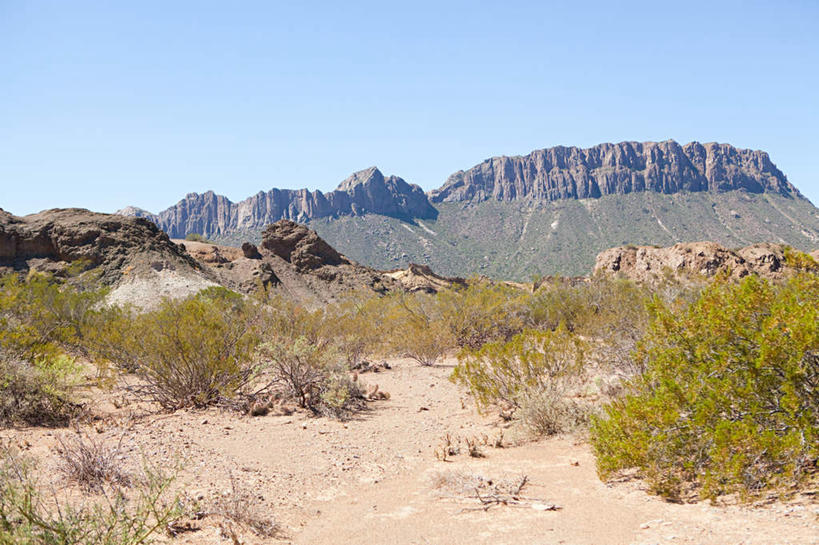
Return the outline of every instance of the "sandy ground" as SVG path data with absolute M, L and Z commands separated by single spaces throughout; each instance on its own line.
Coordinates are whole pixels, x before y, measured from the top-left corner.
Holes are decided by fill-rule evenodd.
M 819 503 L 816 496 L 752 507 L 669 503 L 645 493 L 639 481 L 605 484 L 597 478 L 590 448 L 581 438 L 565 436 L 533 442 L 518 441 L 513 430 L 503 429 L 495 419 L 480 416 L 465 393 L 448 381 L 451 364 L 425 369 L 407 360 L 397 360 L 391 370 L 361 375 L 364 382 L 377 383 L 392 399 L 370 403 L 368 410 L 347 423 L 298 413 L 288 416 L 249 417 L 218 410 L 128 416 L 134 407 L 113 408 L 106 399 L 94 408 L 103 418 L 89 427 L 90 433 L 113 443 L 121 438 L 132 465 L 141 455 L 167 466 L 182 463 L 179 483 L 188 495 L 208 504 L 213 498 L 231 493 L 231 477 L 248 500 L 246 508 L 258 517 L 275 519 L 283 528 L 279 538 L 262 538 L 248 531 L 240 532 L 240 543 L 347 544 L 660 544 L 819 544 Z M 43 473 L 56 487 L 61 485 L 53 450 L 63 430 L 26 429 L 0 432 L 42 461 Z M 485 511 L 467 482 L 517 483 L 526 476 L 521 505 L 492 505 Z M 193 522 L 198 531 L 184 534 L 170 542 L 191 544 L 232 543 L 222 533 L 214 516 Z M 487 444 L 479 448 L 484 456 L 476 459 L 463 452 L 442 462 L 434 454 L 447 433 L 454 440 L 473 437 Z M 503 449 L 492 445 L 504 431 Z

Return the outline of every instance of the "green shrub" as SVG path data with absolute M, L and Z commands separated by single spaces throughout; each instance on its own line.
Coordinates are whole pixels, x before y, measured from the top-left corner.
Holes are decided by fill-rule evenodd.
M 786 265 L 794 270 L 814 273 L 819 272 L 819 264 L 811 255 L 801 252 L 790 247 L 786 247 L 784 251 L 784 256 Z
M 568 397 L 568 386 L 565 380 L 558 379 L 547 382 L 535 389 L 526 390 L 521 397 L 520 408 L 516 414 L 524 428 L 533 437 L 548 436 L 578 428 L 586 424 L 588 420 L 589 409 Z
M 452 380 L 469 388 L 479 407 L 483 409 L 493 405 L 502 405 L 505 410 L 513 412 L 523 406 L 527 400 L 547 390 L 565 392 L 582 370 L 583 348 L 582 343 L 577 337 L 569 334 L 565 327 L 561 326 L 554 331 L 527 330 L 517 335 L 507 342 L 488 343 L 476 350 L 464 349 L 458 356 L 459 362 L 453 371 Z
M 71 393 L 78 379 L 78 368 L 73 359 L 66 356 L 41 357 L 32 362 L 0 353 L 0 427 L 19 425 L 66 425 L 71 418 L 79 415 L 81 407 L 72 401 Z
M 455 346 L 476 349 L 488 342 L 509 339 L 524 329 L 524 314 L 523 303 L 526 297 L 521 290 L 501 283 L 495 283 L 485 280 L 473 279 L 466 288 L 457 288 L 440 291 L 436 297 L 437 311 L 440 315 L 441 324 L 453 338 Z
M 190 233 L 185 236 L 186 241 L 196 242 L 200 242 L 205 243 L 212 244 L 214 243 L 201 234 L 197 233 Z
M 25 278 L 11 274 L 0 279 L 0 426 L 21 424 L 46 425 L 63 424 L 78 413 L 79 408 L 71 399 L 71 393 L 79 378 L 79 367 L 66 351 L 82 352 L 83 336 L 90 309 L 102 299 L 104 291 L 82 291 L 46 275 L 32 274 Z
M 392 296 L 379 297 L 357 292 L 351 294 L 337 304 L 327 307 L 320 318 L 321 325 L 317 336 L 332 344 L 334 350 L 341 354 L 350 368 L 356 368 L 369 356 L 387 351 L 388 340 L 392 338 L 388 333 L 391 329 L 388 313 L 395 303 Z
M 456 343 L 438 300 L 433 296 L 424 293 L 410 294 L 401 294 L 393 295 L 389 300 L 389 308 L 382 322 L 382 343 L 388 353 L 410 358 L 425 366 L 433 365 L 451 349 L 455 347 Z
M 588 282 L 572 285 L 558 279 L 553 283 L 544 285 L 525 302 L 525 320 L 528 327 L 540 329 L 553 329 L 562 323 L 570 331 L 588 335 L 608 336 L 612 332 L 622 331 L 626 327 L 633 329 L 644 328 L 647 320 L 645 301 L 648 295 L 646 289 L 629 280 L 616 278 L 606 275 L 593 276 Z
M 271 380 L 269 388 L 282 390 L 286 397 L 295 399 L 301 408 L 308 408 L 316 412 L 333 416 L 344 416 L 360 397 L 357 385 L 349 378 L 349 367 L 341 363 L 339 355 L 329 346 L 314 343 L 305 337 L 283 339 L 281 338 L 261 345 L 260 352 Z
M 144 380 L 145 386 L 139 392 L 168 410 L 190 407 L 205 407 L 233 397 L 252 381 L 259 371 L 255 350 L 258 343 L 258 306 L 233 297 L 227 290 L 207 291 L 189 298 L 163 301 L 157 310 L 139 314 L 127 309 L 109 309 L 106 324 L 101 324 L 99 338 L 95 340 L 95 352 L 125 369 L 135 372 Z
M 802 482 L 816 467 L 819 444 L 819 277 L 800 273 L 778 286 L 752 276 L 735 285 L 721 278 L 705 289 L 695 303 L 682 309 L 655 302 L 656 315 L 638 351 L 647 371 L 628 385 L 629 394 L 606 407 L 604 417 L 594 419 L 591 436 L 601 478 L 608 478 L 624 469 L 637 468 L 657 493 L 674 498 L 691 488 L 707 498 L 734 492 L 749 497 L 766 488 L 784 489 Z
M 0 347 L 8 354 L 27 359 L 53 358 L 67 351 L 81 351 L 83 335 L 91 310 L 101 302 L 106 294 L 104 290 L 82 290 L 43 274 L 30 274 L 26 279 L 14 274 L 0 278 Z

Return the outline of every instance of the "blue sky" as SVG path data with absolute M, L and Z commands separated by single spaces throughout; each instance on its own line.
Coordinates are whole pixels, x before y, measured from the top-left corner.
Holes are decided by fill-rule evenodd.
M 769 151 L 773 160 L 814 203 L 819 203 L 819 3 L 812 1 L 746 2 L 396 2 L 113 2 L 0 0 L 0 207 L 19 215 L 53 207 L 78 206 L 108 212 L 130 204 L 157 212 L 191 192 L 212 189 L 236 200 L 273 187 L 331 190 L 351 172 L 373 165 L 428 189 L 441 185 L 449 174 L 494 155 L 513 155 L 555 145 L 588 146 L 607 141 L 640 140 L 716 141 Z

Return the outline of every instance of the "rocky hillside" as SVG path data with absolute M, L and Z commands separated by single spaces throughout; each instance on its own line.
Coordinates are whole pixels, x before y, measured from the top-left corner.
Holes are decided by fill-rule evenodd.
M 436 220 L 418 220 L 408 223 L 381 216 L 326 218 L 313 221 L 308 224 L 331 244 L 355 260 L 382 269 L 404 267 L 408 262 L 429 264 L 437 273 L 451 276 L 481 274 L 500 279 L 525 281 L 536 275 L 584 275 L 593 268 L 597 254 L 605 249 L 628 244 L 668 246 L 687 241 L 712 240 L 731 249 L 760 242 L 787 244 L 806 252 L 819 247 L 819 212 L 808 200 L 769 193 L 755 194 L 742 191 L 716 193 L 706 192 L 666 194 L 650 192 L 606 196 L 598 199 L 553 201 L 486 201 L 478 203 L 438 203 L 440 214 Z
M 113 301 L 131 303 L 141 306 L 151 306 L 164 296 L 186 295 L 215 284 L 215 279 L 185 252 L 184 248 L 175 244 L 151 222 L 144 219 L 97 213 L 82 209 L 54 209 L 23 217 L 17 217 L 0 210 L 0 272 L 36 270 L 61 275 L 93 269 L 102 284 L 112 288 L 110 297 Z
M 596 198 L 603 196 L 648 191 L 670 194 L 684 192 L 744 190 L 753 193 L 771 192 L 783 195 L 799 196 L 799 192 L 776 167 L 764 151 L 741 149 L 725 144 L 692 142 L 683 146 L 672 140 L 656 143 L 623 142 L 616 144 L 602 144 L 586 149 L 562 146 L 535 151 L 525 156 L 491 158 L 465 171 L 460 171 L 450 176 L 443 187 L 430 193 L 432 202 L 474 202 L 492 199 L 503 201 L 530 199 L 547 201 Z
M 666 246 L 693 240 L 711 240 L 733 248 L 766 241 L 787 244 L 806 251 L 819 246 L 819 212 L 786 178 L 763 151 L 739 149 L 726 144 L 666 143 L 635 143 L 603 144 L 587 149 L 560 147 L 541 150 L 519 157 L 497 157 L 450 176 L 444 186 L 427 194 L 397 177 L 385 177 L 375 167 L 355 174 L 330 193 L 273 189 L 236 204 L 214 193 L 193 194 L 157 216 L 135 208 L 123 209 L 122 214 L 148 217 L 177 238 L 196 231 L 223 244 L 260 243 L 263 227 L 279 219 L 300 219 L 350 259 L 380 269 L 404 268 L 410 263 L 428 264 L 438 273 L 456 277 L 480 274 L 511 280 L 525 280 L 536 274 L 584 275 L 594 264 L 598 251 L 625 244 Z
M 618 274 L 637 281 L 649 281 L 661 279 L 667 274 L 702 276 L 713 276 L 719 273 L 726 273 L 737 279 L 751 274 L 755 274 L 770 279 L 780 279 L 787 271 L 785 256 L 785 246 L 767 243 L 757 244 L 733 250 L 712 242 L 679 243 L 671 247 L 625 246 L 607 249 L 598 255 L 593 273 L 611 273 Z
M 268 226 L 263 232 L 260 246 L 245 242 L 241 248 L 180 240 L 175 242 L 147 219 L 95 213 L 82 209 L 55 209 L 24 217 L 16 217 L 0 209 L 0 273 L 38 271 L 62 276 L 86 272 L 102 285 L 111 288 L 109 300 L 116 303 L 128 303 L 142 308 L 155 306 L 164 297 L 186 296 L 208 287 L 220 285 L 246 293 L 252 293 L 260 287 L 273 288 L 306 304 L 318 305 L 329 302 L 350 291 L 369 291 L 380 294 L 398 290 L 433 292 L 463 280 L 442 278 L 425 267 L 412 267 L 406 270 L 384 272 L 358 264 L 341 254 L 309 228 L 288 220 L 280 220 Z
M 320 191 L 273 189 L 267 192 L 261 192 L 238 203 L 233 203 L 226 197 L 210 191 L 202 194 L 191 193 L 175 205 L 155 215 L 135 207 L 127 207 L 119 211 L 121 215 L 143 217 L 151 220 L 172 237 L 183 238 L 190 233 L 199 233 L 211 238 L 224 237 L 239 232 L 258 230 L 281 219 L 305 222 L 317 218 L 374 214 L 403 219 L 422 218 L 430 219 L 437 217 L 437 210 L 432 206 L 421 188 L 395 176 L 384 176 L 375 166 L 355 173 L 341 183 L 336 190 L 325 194 Z

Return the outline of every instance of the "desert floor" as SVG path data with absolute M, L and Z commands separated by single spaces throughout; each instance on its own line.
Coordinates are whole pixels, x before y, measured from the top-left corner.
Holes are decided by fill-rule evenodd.
M 526 443 L 496 418 L 480 416 L 466 393 L 448 380 L 453 361 L 437 367 L 421 367 L 408 360 L 392 360 L 392 369 L 360 375 L 364 382 L 376 384 L 392 398 L 369 403 L 367 410 L 346 423 L 301 413 L 252 417 L 222 410 L 140 414 L 136 407 L 113 402 L 112 394 L 97 398 L 93 410 L 99 417 L 86 430 L 96 438 L 114 444 L 121 440 L 124 464 L 136 464 L 141 456 L 166 466 L 181 465 L 178 487 L 205 505 L 221 495 L 230 497 L 235 485 L 250 516 L 277 520 L 283 532 L 277 538 L 263 538 L 236 526 L 239 543 L 350 544 L 638 544 L 661 543 L 734 544 L 819 544 L 819 500 L 815 495 L 751 506 L 670 503 L 648 494 L 637 480 L 606 484 L 597 479 L 591 449 L 580 436 L 565 436 Z M 66 486 L 56 469 L 58 440 L 70 431 L 34 429 L 0 431 L 0 436 L 40 460 L 41 475 L 55 488 Z M 172 539 L 172 543 L 205 544 L 234 542 L 222 533 L 226 522 L 212 515 L 191 522 L 197 530 Z M 442 462 L 435 454 L 447 433 L 453 441 L 477 438 L 483 457 L 470 457 L 463 442 L 461 452 Z M 525 475 L 527 479 L 516 505 L 492 504 L 492 487 L 519 484 Z M 503 448 L 492 446 L 503 431 Z M 475 485 L 487 503 L 475 497 Z

